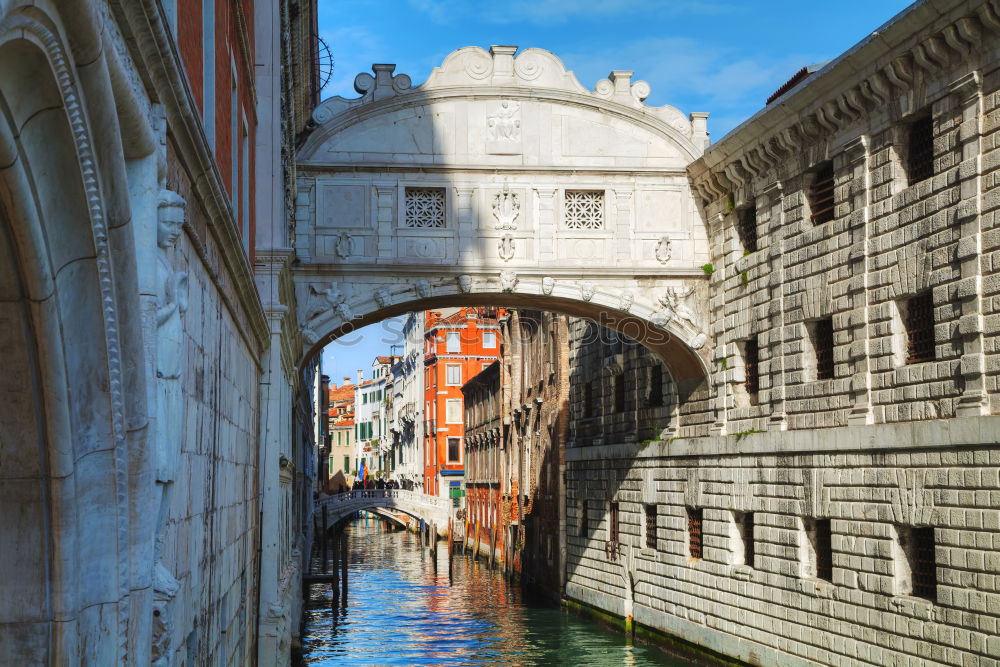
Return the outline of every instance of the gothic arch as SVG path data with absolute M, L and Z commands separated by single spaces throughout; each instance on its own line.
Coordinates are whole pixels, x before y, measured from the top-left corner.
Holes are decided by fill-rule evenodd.
M 133 572 L 129 551 L 136 536 L 132 530 L 130 469 L 141 457 L 142 422 L 130 418 L 144 399 L 142 368 L 123 363 L 123 352 L 141 349 L 137 294 L 134 288 L 134 252 L 126 207 L 118 206 L 123 192 L 120 140 L 107 73 L 100 56 L 100 36 L 88 12 L 74 11 L 75 1 L 60 5 L 63 12 L 73 12 L 73 31 L 65 30 L 57 8 L 45 1 L 10 8 L 0 19 L 0 307 L 4 400 L 0 410 L 0 481 L 5 491 L 0 501 L 5 567 L 18 576 L 4 576 L 0 592 L 0 662 L 112 664 L 140 656 L 143 624 L 138 618 L 128 633 Z

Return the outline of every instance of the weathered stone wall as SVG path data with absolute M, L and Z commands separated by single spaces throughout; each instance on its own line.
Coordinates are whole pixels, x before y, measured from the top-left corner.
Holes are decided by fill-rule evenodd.
M 782 447 L 797 448 L 796 434 L 735 436 L 660 443 L 579 448 L 567 451 L 567 598 L 623 616 L 628 576 L 634 583 L 634 622 L 756 664 L 799 664 L 807 660 L 828 664 L 896 664 L 920 659 L 949 664 L 982 664 L 1000 657 L 996 636 L 1000 612 L 995 605 L 1000 455 L 991 439 L 979 439 L 976 430 L 993 428 L 989 418 L 975 418 L 949 429 L 946 424 L 922 430 L 903 425 L 861 427 L 810 433 L 816 452 L 833 452 L 842 441 L 873 443 L 863 450 L 834 453 L 782 453 Z M 898 526 L 933 525 L 937 543 L 937 603 L 901 593 Z M 805 540 L 802 519 L 830 518 L 832 536 L 832 583 L 803 575 Z M 732 512 L 754 512 L 754 567 L 733 563 L 743 549 Z M 690 558 L 686 507 L 703 508 L 703 558 Z M 616 559 L 608 555 L 609 502 L 619 502 L 620 550 Z M 645 548 L 644 505 L 657 509 L 657 549 Z M 579 504 L 586 503 L 589 529 L 581 535 Z M 873 451 L 874 443 L 903 442 L 906 448 Z

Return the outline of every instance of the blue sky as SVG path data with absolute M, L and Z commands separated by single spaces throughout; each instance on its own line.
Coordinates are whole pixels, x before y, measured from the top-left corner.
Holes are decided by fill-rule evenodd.
M 685 113 L 707 110 L 710 135 L 714 141 L 762 108 L 766 98 L 802 66 L 837 57 L 910 4 L 901 0 L 840 0 L 824 3 L 786 0 L 727 2 L 692 0 L 510 0 L 494 3 L 459 0 L 319 0 L 320 34 L 330 47 L 335 61 L 334 74 L 323 96 L 340 95 L 354 99 L 353 80 L 359 72 L 370 72 L 371 63 L 396 63 L 396 73 L 407 73 L 417 86 L 448 53 L 463 46 L 501 44 L 544 48 L 555 53 L 588 89 L 614 69 L 634 70 L 633 80 L 647 80 L 652 90 L 647 105 L 671 104 Z M 333 380 L 370 366 L 373 356 L 386 353 L 398 327 L 377 325 L 352 336 L 353 344 L 332 346 L 324 356 L 324 368 Z

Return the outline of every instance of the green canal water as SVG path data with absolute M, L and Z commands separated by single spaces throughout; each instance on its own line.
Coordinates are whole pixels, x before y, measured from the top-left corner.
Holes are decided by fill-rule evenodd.
M 306 602 L 301 661 L 305 665 L 569 665 L 601 666 L 658 665 L 682 666 L 696 664 L 667 655 L 656 647 L 632 641 L 622 634 L 533 597 L 519 587 L 508 584 L 502 574 L 469 557 L 455 556 L 450 579 L 444 540 L 439 543 L 437 563 L 415 534 L 388 528 L 381 521 L 360 519 L 351 522 L 345 532 L 349 547 L 347 596 L 333 597 L 330 585 L 312 585 Z

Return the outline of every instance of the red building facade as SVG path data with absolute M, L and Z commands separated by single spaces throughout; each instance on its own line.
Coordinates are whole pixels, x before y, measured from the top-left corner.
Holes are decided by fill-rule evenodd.
M 464 472 L 464 413 L 462 385 L 498 358 L 500 352 L 499 309 L 486 307 L 460 308 L 450 314 L 434 311 L 425 311 L 425 373 L 424 486 L 425 492 L 433 495 L 448 496 L 451 489 L 461 489 Z

